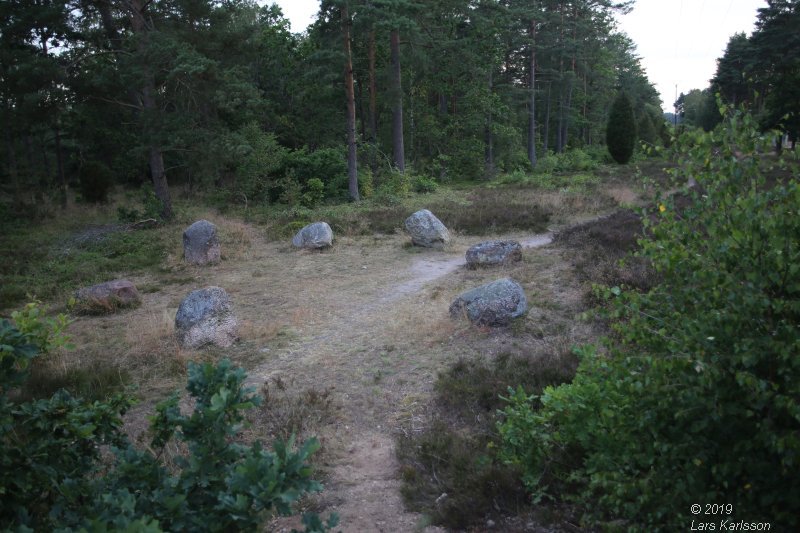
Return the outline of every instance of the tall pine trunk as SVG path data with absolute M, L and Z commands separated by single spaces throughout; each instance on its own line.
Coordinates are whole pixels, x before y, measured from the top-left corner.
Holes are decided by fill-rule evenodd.
M 346 117 L 348 181 L 349 194 L 352 200 L 359 201 L 357 166 L 357 157 L 355 127 L 356 119 L 355 115 L 354 84 L 351 51 L 350 22 L 347 4 L 345 2 L 341 12 L 341 20 L 343 33 L 345 57 L 345 67 L 344 71 L 345 79 L 345 86 L 347 105 L 347 112 Z
M 163 152 L 155 132 L 147 124 L 148 115 L 153 116 L 159 113 L 155 97 L 155 83 L 153 73 L 146 69 L 141 90 L 141 105 L 144 116 L 142 122 L 143 126 L 143 135 L 148 146 L 148 162 L 155 193 L 162 205 L 161 216 L 165 221 L 172 218 L 173 214 L 169 189 L 163 161 Z M 149 2 L 145 3 L 141 0 L 131 0 L 129 4 L 132 8 L 131 17 L 131 23 L 134 33 L 139 35 L 139 52 L 143 57 L 147 51 L 149 29 L 146 20 L 145 10 Z
M 536 144 L 536 126 L 535 103 L 535 82 L 536 54 L 535 31 L 535 20 L 531 20 L 529 31 L 531 39 L 530 49 L 529 80 L 528 138 L 527 143 L 527 147 L 528 157 L 532 168 L 535 168 L 537 163 Z
M 403 127 L 403 99 L 401 79 L 400 50 L 400 44 L 399 29 L 393 29 L 390 34 L 391 76 L 391 91 L 393 96 L 392 115 L 392 136 L 393 158 L 396 167 L 402 174 L 405 170 Z
M 370 166 L 373 174 L 377 172 L 378 163 L 377 146 L 377 94 L 376 71 L 376 32 L 374 28 L 369 33 L 368 51 L 369 87 L 369 137 L 371 145 L 370 158 Z
M 551 94 L 552 82 L 548 82 L 548 86 L 547 101 L 544 124 L 543 145 L 543 150 L 546 154 L 549 148 L 550 126 L 551 99 Z
M 485 173 L 486 179 L 492 179 L 495 174 L 494 152 L 493 133 L 493 116 L 491 108 L 489 106 L 485 130 Z M 488 87 L 490 96 L 493 92 L 493 72 L 490 67 L 488 79 Z

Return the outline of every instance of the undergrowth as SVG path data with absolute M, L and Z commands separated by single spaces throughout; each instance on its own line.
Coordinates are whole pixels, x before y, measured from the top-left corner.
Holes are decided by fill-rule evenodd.
M 469 528 L 488 518 L 514 514 L 528 505 L 518 468 L 502 463 L 497 454 L 498 435 L 495 426 L 497 409 L 503 406 L 500 397 L 511 384 L 522 383 L 525 390 L 537 395 L 544 387 L 570 381 L 577 364 L 575 357 L 567 353 L 538 356 L 502 354 L 493 360 L 461 359 L 449 369 L 439 375 L 436 384 L 436 413 L 430 425 L 419 433 L 409 432 L 398 439 L 397 454 L 400 461 L 403 484 L 401 492 L 409 509 L 428 515 L 434 523 L 453 529 Z

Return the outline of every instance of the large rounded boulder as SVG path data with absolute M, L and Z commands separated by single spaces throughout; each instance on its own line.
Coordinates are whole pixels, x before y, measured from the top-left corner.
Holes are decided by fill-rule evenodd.
M 516 241 L 502 240 L 494 240 L 479 243 L 469 248 L 466 253 L 466 263 L 468 268 L 474 269 L 480 267 L 489 267 L 499 265 L 504 265 L 522 260 L 522 247 L 520 243 Z
M 422 209 L 409 216 L 405 221 L 405 226 L 412 239 L 414 245 L 425 247 L 442 247 L 450 242 L 450 235 L 448 230 L 442 222 L 430 211 L 426 209 Z
M 75 294 L 77 311 L 89 313 L 110 313 L 122 308 L 135 307 L 141 303 L 141 299 L 137 289 L 133 283 L 127 280 L 114 280 L 79 289 Z
M 175 323 L 176 333 L 182 346 L 189 348 L 197 348 L 207 344 L 211 344 L 222 347 L 230 347 L 238 337 L 238 322 L 233 312 L 230 297 L 224 289 L 212 286 L 193 291 L 181 302 L 176 315 Z
M 295 235 L 292 241 L 293 246 L 298 248 L 313 249 L 318 249 L 330 247 L 333 241 L 333 233 L 331 227 L 325 222 L 315 222 L 304 227 Z
M 221 253 L 219 240 L 217 234 L 217 227 L 212 223 L 206 220 L 199 220 L 187 228 L 183 234 L 184 259 L 191 264 L 201 265 L 220 262 Z
M 451 305 L 449 309 L 450 315 L 454 318 L 466 317 L 474 324 L 489 326 L 501 326 L 508 325 L 512 320 L 524 314 L 527 310 L 527 301 L 522 287 L 517 283 L 509 278 L 503 278 L 476 288 L 461 294 Z

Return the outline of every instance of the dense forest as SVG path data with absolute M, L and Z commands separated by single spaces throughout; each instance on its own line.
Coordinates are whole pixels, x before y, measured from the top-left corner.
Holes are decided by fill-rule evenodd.
M 4 211 L 10 217 L 12 208 L 31 214 L 38 207 L 66 202 L 68 189 L 77 189 L 85 201 L 103 201 L 112 185 L 152 184 L 164 218 L 172 216 L 168 185 L 184 185 L 187 191 L 216 190 L 230 202 L 296 202 L 364 196 L 407 170 L 438 181 L 491 178 L 497 172 L 531 168 L 544 153 L 603 144 L 609 106 L 620 89 L 632 99 L 642 138 L 650 143 L 664 126 L 658 96 L 639 63 L 632 40 L 616 30 L 614 15 L 631 9 L 633 2 L 544 0 L 540 1 L 494 0 L 394 0 L 322 1 L 317 20 L 304 34 L 293 33 L 278 6 L 260 6 L 251 0 L 50 0 L 10 0 L 0 7 L 2 117 L 5 125 L 1 159 Z

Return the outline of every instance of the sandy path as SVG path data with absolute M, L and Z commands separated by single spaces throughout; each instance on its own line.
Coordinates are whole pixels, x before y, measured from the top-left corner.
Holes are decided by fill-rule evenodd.
M 426 337 L 425 331 L 407 333 L 415 341 L 404 342 L 402 329 L 417 315 L 446 317 L 449 298 L 431 301 L 430 296 L 421 294 L 424 288 L 465 266 L 463 249 L 451 252 L 421 251 L 409 262 L 401 256 L 389 264 L 378 265 L 366 260 L 359 270 L 372 271 L 367 282 L 355 285 L 352 273 L 343 276 L 322 272 L 322 265 L 337 261 L 335 255 L 294 251 L 295 272 L 313 275 L 297 281 L 299 301 L 305 301 L 312 310 L 308 326 L 298 326 L 298 338 L 249 372 L 248 383 L 257 385 L 278 377 L 306 375 L 314 377 L 313 382 L 335 384 L 337 399 L 342 407 L 340 420 L 335 430 L 338 450 L 328 474 L 319 504 L 321 514 L 339 513 L 341 530 L 364 532 L 442 531 L 436 527 L 425 526 L 420 515 L 405 511 L 399 491 L 398 467 L 392 434 L 407 405 L 422 394 L 430 393 L 438 369 L 448 362 L 426 357 L 427 353 L 416 348 L 420 337 Z M 526 249 L 551 243 L 551 233 L 519 239 Z M 297 523 L 274 525 L 287 530 Z

